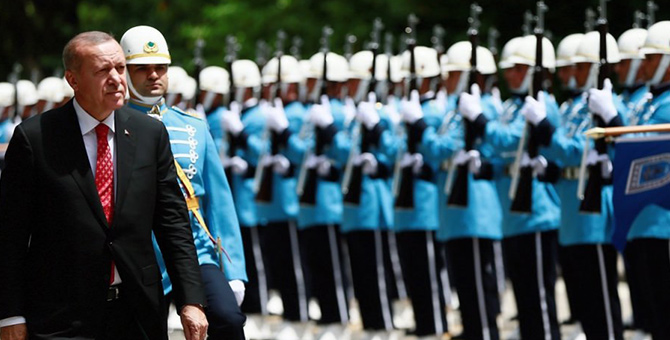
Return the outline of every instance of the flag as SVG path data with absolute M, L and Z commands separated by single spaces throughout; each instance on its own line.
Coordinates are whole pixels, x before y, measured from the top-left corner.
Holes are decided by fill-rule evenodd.
M 617 138 L 615 145 L 615 152 L 613 174 L 613 198 L 615 227 L 612 242 L 621 251 L 625 248 L 627 236 L 633 222 L 640 212 L 648 205 L 655 204 L 670 210 L 670 135 L 659 135 L 651 137 Z

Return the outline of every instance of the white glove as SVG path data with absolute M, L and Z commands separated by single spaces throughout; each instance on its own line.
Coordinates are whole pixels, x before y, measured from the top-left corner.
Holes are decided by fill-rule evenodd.
M 468 164 L 468 171 L 474 174 L 478 174 L 481 168 L 482 163 L 481 158 L 480 152 L 476 150 L 464 151 L 466 150 L 459 150 L 457 154 L 454 157 L 453 162 L 457 165 L 461 165 Z
M 345 100 L 345 104 L 343 108 L 344 120 L 344 125 L 349 127 L 349 123 L 355 118 L 356 114 L 356 106 L 352 98 L 348 97 Z
M 267 124 L 268 128 L 275 132 L 280 133 L 284 131 L 288 127 L 289 123 L 286 116 L 281 99 L 276 98 L 274 107 L 269 107 L 267 111 Z
M 413 90 L 410 95 L 410 100 L 403 99 L 400 104 L 400 108 L 401 112 L 402 120 L 407 123 L 412 124 L 423 117 L 423 113 L 419 99 L 419 93 L 415 90 Z
M 479 87 L 476 83 L 471 86 L 471 93 L 463 92 L 459 95 L 458 110 L 461 115 L 465 118 L 472 122 L 476 120 L 483 112 L 481 104 L 481 92 Z
M 493 104 L 497 110 L 499 112 L 503 112 L 504 108 L 503 107 L 503 102 L 501 98 L 501 92 L 499 88 L 494 86 L 491 90 L 492 100 Z
M 527 121 L 536 126 L 547 116 L 546 112 L 545 97 L 544 92 L 539 92 L 537 100 L 531 96 L 526 96 L 525 103 L 520 112 L 524 116 Z
M 231 110 L 225 112 L 222 117 L 222 123 L 224 130 L 230 133 L 235 136 L 238 136 L 244 127 L 243 123 L 241 121 L 239 111 L 237 112 L 231 109 Z M 231 103 L 231 107 L 234 105 Z
M 279 154 L 274 156 L 273 157 L 273 171 L 281 175 L 285 175 L 288 171 L 290 167 L 290 163 L 288 159 L 284 156 Z
M 612 84 L 609 79 L 605 79 L 603 89 L 601 90 L 593 88 L 589 90 L 588 108 L 593 113 L 601 117 L 607 125 L 614 118 L 617 116 L 617 111 L 613 101 L 612 90 Z
M 596 150 L 592 149 L 588 152 L 586 163 L 590 166 L 600 162 L 601 166 L 601 174 L 603 178 L 611 178 L 613 166 L 608 154 L 599 154 Z
M 231 158 L 229 158 L 224 161 L 224 167 L 230 167 L 232 172 L 235 174 L 243 174 L 247 171 L 248 167 L 248 163 L 240 157 L 238 156 L 234 156 Z
M 234 295 L 237 303 L 239 307 L 241 305 L 244 299 L 245 293 L 245 287 L 244 283 L 240 280 L 233 280 L 228 282 Z
M 541 156 L 537 156 L 530 161 L 530 163 L 533 169 L 533 173 L 537 176 L 544 176 L 548 165 L 548 162 L 545 157 Z
M 418 153 L 411 154 L 409 153 L 405 153 L 401 161 L 401 168 L 412 167 L 414 173 L 416 174 L 420 173 L 421 169 L 423 165 L 424 164 L 422 155 Z
M 329 160 L 324 156 L 320 156 L 320 160 L 318 165 L 317 168 L 317 172 L 319 176 L 323 177 L 327 176 L 330 172 L 330 171 L 332 164 L 330 160 Z
M 368 175 L 373 175 L 377 173 L 378 167 L 378 162 L 374 155 L 366 152 L 358 155 L 354 161 L 354 165 L 362 167 L 363 174 Z
M 380 120 L 380 116 L 375 107 L 376 103 L 376 97 L 374 93 L 370 93 L 368 101 L 364 101 L 359 103 L 357 112 L 356 119 L 368 129 L 371 130 Z
M 400 123 L 401 117 L 399 113 L 398 112 L 397 106 L 393 102 L 389 101 L 389 103 L 384 106 L 384 110 L 388 116 L 393 125 L 396 126 Z
M 314 125 L 323 129 L 333 123 L 334 119 L 331 113 L 329 102 L 327 96 L 321 96 L 321 104 L 316 104 L 311 107 L 309 114 L 309 121 Z

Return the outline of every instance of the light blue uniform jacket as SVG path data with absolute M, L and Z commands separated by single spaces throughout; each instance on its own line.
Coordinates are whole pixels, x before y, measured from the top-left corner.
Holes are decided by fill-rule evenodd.
M 161 102 L 161 119 L 168 131 L 172 151 L 175 158 L 182 168 L 192 184 L 196 196 L 199 200 L 200 212 L 210 232 L 215 239 L 220 238 L 224 249 L 230 257 L 216 252 L 216 247 L 212 242 L 206 232 L 193 215 L 189 212 L 194 240 L 198 258 L 200 265 L 210 264 L 218 267 L 222 265 L 228 280 L 247 280 L 244 255 L 238 219 L 235 213 L 231 191 L 222 168 L 214 142 L 209 132 L 205 121 L 173 108 L 168 108 Z M 161 256 L 158 257 L 163 277 L 163 285 L 165 293 L 171 292 L 171 285 Z M 151 108 L 131 102 L 127 106 L 147 114 Z M 154 242 L 158 254 L 160 253 L 156 243 Z
M 511 183 L 511 178 L 505 169 L 513 163 L 516 149 L 525 126 L 525 119 L 519 112 L 524 102 L 524 98 L 512 97 L 503 104 L 503 111 L 495 121 L 487 123 L 484 140 L 493 148 L 495 156 L 493 161 L 496 165 L 496 186 L 500 201 L 503 219 L 502 224 L 503 237 L 509 237 L 530 233 L 557 229 L 560 222 L 560 202 L 557 194 L 552 184 L 543 182 L 533 179 L 532 198 L 532 212 L 528 214 L 514 213 L 510 212 L 511 202 L 509 195 L 509 190 Z M 556 127 L 559 121 L 558 107 L 553 97 L 545 94 L 547 113 L 547 117 Z

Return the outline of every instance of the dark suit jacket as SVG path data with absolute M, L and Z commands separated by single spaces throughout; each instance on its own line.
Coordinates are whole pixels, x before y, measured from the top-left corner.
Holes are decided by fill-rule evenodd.
M 185 304 L 206 304 L 186 207 L 177 180 L 167 132 L 161 122 L 133 110 L 122 108 L 115 111 L 116 149 L 116 195 L 112 226 L 108 226 L 99 199 L 74 108 L 71 100 L 64 106 L 25 121 L 16 128 L 6 153 L 6 165 L 0 181 L 0 319 L 13 316 L 26 316 L 30 338 L 72 337 L 85 338 L 99 337 L 113 259 L 119 271 L 130 308 L 150 339 L 167 339 L 164 299 L 162 294 L 161 277 L 152 245 L 151 234 L 152 230 L 162 250 L 174 288 L 175 300 L 179 307 Z

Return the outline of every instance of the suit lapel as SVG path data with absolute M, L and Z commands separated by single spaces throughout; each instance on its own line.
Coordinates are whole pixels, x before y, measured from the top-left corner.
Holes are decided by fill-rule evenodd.
M 116 171 L 117 179 L 117 186 L 116 190 L 117 196 L 115 202 L 115 212 L 120 211 L 116 208 L 121 208 L 127 192 L 130 178 L 132 173 L 136 150 L 136 145 L 135 134 L 139 132 L 134 130 L 131 125 L 131 116 L 128 108 L 123 107 L 115 111 L 115 117 L 116 155 L 117 167 Z
M 94 214 L 106 232 L 107 230 L 107 223 L 98 194 L 93 175 L 86 151 L 80 127 L 72 101 L 66 104 L 65 111 L 66 117 L 62 129 L 55 129 L 62 132 L 62 142 L 63 152 L 59 153 L 65 157 L 72 157 L 64 163 L 72 166 L 71 175 L 88 202 Z

